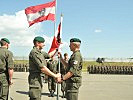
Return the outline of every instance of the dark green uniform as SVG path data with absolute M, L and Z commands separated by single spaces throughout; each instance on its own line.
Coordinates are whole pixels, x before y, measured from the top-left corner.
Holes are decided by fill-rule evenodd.
M 71 55 L 71 56 L 68 62 L 67 72 L 69 72 L 73 73 L 73 76 L 66 80 L 66 96 L 67 100 L 78 100 L 78 94 L 79 88 L 81 85 L 82 75 L 81 77 L 82 67 L 82 63 L 83 63 L 81 54 L 79 50 L 75 52 Z
M 66 92 L 65 94 L 66 88 L 66 81 L 63 81 L 61 84 L 61 89 L 63 96 L 62 96 L 64 99 Z M 60 67 L 60 71 L 62 75 L 65 75 L 66 73 L 66 68 L 65 67 L 61 62 Z M 69 62 L 67 61 L 66 61 L 67 63 Z
M 5 48 L 1 47 L 0 48 L 0 100 L 7 100 L 8 93 L 9 89 L 9 85 L 8 81 L 9 83 L 8 69 L 9 68 L 13 68 L 14 67 L 13 64 L 13 56 L 12 52 Z
M 41 74 L 42 78 L 42 82 L 47 83 L 48 81 L 48 75 L 47 75 L 44 73 Z M 51 59 L 50 58 L 49 54 L 44 51 L 42 51 L 43 55 L 47 62 L 47 59 Z
M 53 97 L 54 95 L 54 93 L 56 89 L 56 81 L 53 77 L 49 76 L 48 77 L 48 87 L 50 94 L 51 95 L 48 95 Z M 57 73 L 57 61 L 55 60 L 49 60 L 49 63 L 48 61 L 47 66 L 51 72 L 52 71 L 53 73 Z
M 28 77 L 29 85 L 29 94 L 30 100 L 41 100 L 41 94 L 42 86 L 41 73 L 41 69 L 43 66 L 47 66 L 47 64 L 43 54 L 40 50 L 35 47 L 34 46 L 29 55 L 29 79 Z

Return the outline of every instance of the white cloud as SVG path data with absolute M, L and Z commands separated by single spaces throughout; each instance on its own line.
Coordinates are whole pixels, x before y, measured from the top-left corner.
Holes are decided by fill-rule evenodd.
M 41 23 L 34 24 L 34 25 L 29 28 L 28 25 L 27 19 L 25 13 L 23 9 L 22 11 L 16 12 L 15 15 L 10 15 L 4 14 L 1 16 L 0 17 L 0 38 L 6 37 L 7 38 L 11 41 L 11 46 L 12 44 L 15 48 L 15 46 L 18 47 L 16 46 L 23 47 L 27 46 L 29 47 L 33 46 L 33 39 L 36 35 L 37 37 L 39 32 L 40 34 L 42 30 L 42 26 Z M 49 44 L 49 46 L 52 42 L 53 37 L 48 37 L 50 36 L 43 35 L 43 37 L 44 37 L 46 41 L 46 45 Z M 68 45 L 66 44 L 68 43 L 64 43 L 64 46 Z
M 100 29 L 95 29 L 94 32 L 99 33 L 103 31 Z
M 34 37 L 35 37 L 36 34 L 34 33 L 38 32 L 41 27 L 41 24 L 37 24 L 29 28 L 28 27 L 28 23 L 26 17 L 24 13 L 24 11 L 20 11 L 18 12 L 14 15 L 9 15 L 5 14 L 2 16 L 0 16 L 0 38 L 4 37 L 9 38 L 9 39 L 13 45 L 18 46 L 27 46 L 31 45 L 32 42 Z

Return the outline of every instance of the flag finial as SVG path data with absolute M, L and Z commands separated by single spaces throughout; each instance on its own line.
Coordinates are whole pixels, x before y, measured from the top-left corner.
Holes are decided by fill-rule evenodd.
M 63 17 L 63 14 L 61 12 L 61 17 Z

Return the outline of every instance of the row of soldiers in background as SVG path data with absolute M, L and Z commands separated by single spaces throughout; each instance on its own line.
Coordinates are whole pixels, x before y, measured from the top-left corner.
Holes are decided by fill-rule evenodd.
M 124 74 L 133 75 L 133 66 L 106 66 L 102 65 L 104 66 L 89 65 L 87 68 L 87 71 L 91 74 Z
M 14 71 L 17 72 L 28 72 L 29 70 L 29 65 L 27 64 L 23 64 L 17 63 L 19 64 L 14 64 Z

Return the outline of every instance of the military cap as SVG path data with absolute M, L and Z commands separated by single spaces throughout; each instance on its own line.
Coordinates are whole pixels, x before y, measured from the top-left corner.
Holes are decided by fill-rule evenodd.
M 33 41 L 35 42 L 36 41 L 41 42 L 45 42 L 45 39 L 43 37 L 39 36 L 35 37 Z
M 2 38 L 1 41 L 4 41 L 8 43 L 9 45 L 10 43 L 10 41 L 6 38 Z
M 71 41 L 69 42 L 80 42 L 81 44 L 81 40 L 77 38 L 73 38 L 69 40 Z

